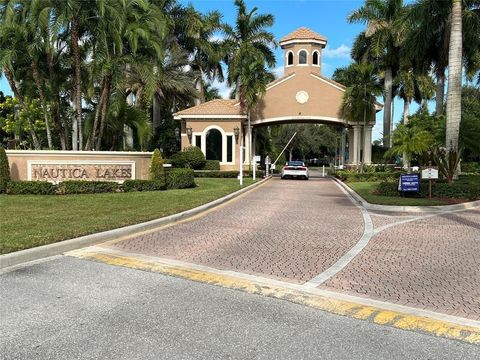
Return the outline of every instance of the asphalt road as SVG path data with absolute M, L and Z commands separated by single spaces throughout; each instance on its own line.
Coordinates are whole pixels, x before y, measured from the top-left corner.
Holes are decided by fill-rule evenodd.
M 0 359 L 9 359 L 420 359 L 480 359 L 480 347 L 417 333 L 405 331 L 334 315 L 284 301 L 141 271 L 66 257 L 58 257 L 52 260 L 0 275 Z

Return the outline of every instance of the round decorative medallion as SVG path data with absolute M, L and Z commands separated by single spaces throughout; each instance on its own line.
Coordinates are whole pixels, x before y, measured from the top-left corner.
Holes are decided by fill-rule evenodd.
M 309 98 L 309 96 L 307 92 L 302 90 L 302 91 L 297 92 L 296 97 L 297 102 L 301 104 L 303 104 L 307 102 Z

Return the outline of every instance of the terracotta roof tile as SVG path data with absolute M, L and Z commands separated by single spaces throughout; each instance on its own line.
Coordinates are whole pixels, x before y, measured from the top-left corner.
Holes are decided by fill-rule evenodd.
M 244 115 L 244 113 L 242 112 L 237 100 L 233 99 L 216 99 L 185 109 L 174 114 L 175 116 L 190 115 Z
M 298 40 L 296 39 L 305 40 L 310 40 L 327 41 L 327 38 L 305 27 L 301 27 L 285 36 L 280 40 L 280 43 L 292 40 Z

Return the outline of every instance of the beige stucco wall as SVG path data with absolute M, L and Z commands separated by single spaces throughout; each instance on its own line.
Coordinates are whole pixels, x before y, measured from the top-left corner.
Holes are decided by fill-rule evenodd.
M 287 45 L 283 47 L 284 51 L 284 74 L 288 75 L 294 72 L 313 72 L 319 74 L 321 73 L 322 55 L 322 47 L 320 44 L 302 43 L 297 44 L 293 44 Z M 298 54 L 300 50 L 307 50 L 307 65 L 299 64 L 299 58 Z M 315 50 L 319 52 L 319 65 L 313 65 L 313 53 Z M 294 65 L 288 65 L 287 56 L 290 51 L 294 53 Z
M 84 161 L 99 162 L 103 161 L 114 162 L 131 161 L 135 162 L 135 179 L 148 179 L 150 162 L 152 153 L 146 152 L 112 152 L 90 151 L 53 151 L 43 150 L 39 151 L 21 150 L 7 150 L 6 152 L 9 160 L 11 176 L 12 180 L 28 180 L 28 160 L 43 161 L 57 161 L 80 162 Z
M 314 76 L 309 72 L 297 72 L 290 78 L 271 87 L 260 102 L 252 118 L 253 124 L 260 124 L 267 119 L 285 118 L 291 123 L 295 123 L 294 118 L 298 118 L 300 124 L 310 119 L 321 122 L 321 118 L 325 118 L 325 123 L 342 123 L 340 114 L 343 94 L 345 92 L 339 87 L 328 83 L 328 81 Z M 308 101 L 302 104 L 297 101 L 296 94 L 300 91 L 306 91 L 308 94 Z
M 181 140 L 181 145 L 182 149 L 192 145 L 195 135 L 199 135 L 204 134 L 208 127 L 215 126 L 222 128 L 225 133 L 229 135 L 234 135 L 234 128 L 237 127 L 240 129 L 240 134 L 238 144 L 235 143 L 235 137 L 233 137 L 234 150 L 233 159 L 233 163 L 221 163 L 221 170 L 238 170 L 238 163 L 240 156 L 240 145 L 243 134 L 242 124 L 241 119 L 223 119 L 210 119 L 210 121 L 205 121 L 205 119 L 186 119 L 186 128 L 191 127 L 192 129 L 192 136 L 191 142 L 186 133 L 182 133 Z

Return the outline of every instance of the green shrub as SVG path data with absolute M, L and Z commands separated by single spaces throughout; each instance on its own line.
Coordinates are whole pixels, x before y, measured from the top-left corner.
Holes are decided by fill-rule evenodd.
M 214 170 L 219 171 L 220 169 L 220 161 L 216 160 L 206 160 L 205 166 L 204 166 L 203 170 Z
M 7 188 L 7 193 L 11 195 L 24 195 L 28 194 L 39 195 L 52 195 L 56 194 L 57 189 L 57 185 L 44 181 L 9 181 Z
M 159 180 L 126 180 L 123 184 L 123 189 L 125 192 L 144 191 L 158 191 L 166 189 L 165 178 Z
M 385 181 L 378 184 L 378 185 L 375 191 L 376 195 L 389 196 L 400 196 L 400 192 L 398 190 L 398 181 Z
M 174 168 L 185 168 L 186 166 L 186 160 L 183 152 L 178 152 L 174 154 L 173 154 L 169 160 L 169 162 L 172 166 Z
M 239 170 L 219 171 L 201 170 L 197 170 L 195 171 L 194 172 L 194 176 L 200 178 L 238 178 L 239 174 Z M 257 170 L 256 173 L 256 177 L 259 178 L 263 177 L 265 175 L 265 171 L 261 170 Z M 251 177 L 253 176 L 253 172 L 249 171 L 244 171 L 244 177 Z
M 194 178 L 194 172 L 192 169 L 188 169 L 171 169 L 166 172 L 166 183 L 167 189 L 175 189 L 192 188 L 196 186 Z
M 62 182 L 58 185 L 58 194 L 86 194 L 103 193 L 114 192 L 119 189 L 119 184 L 115 182 L 99 181 L 89 181 L 74 180 L 70 181 L 66 181 Z
M 10 180 L 10 172 L 8 158 L 6 154 L 4 147 L 0 147 L 0 193 L 5 193 L 7 190 L 7 185 Z
M 183 152 L 186 164 L 186 167 L 188 167 L 195 170 L 199 170 L 203 168 L 206 164 L 206 160 L 204 155 L 200 148 L 195 146 L 192 146 L 185 148 Z
M 201 170 L 197 170 L 199 171 L 194 171 L 194 175 L 195 177 L 204 178 L 237 178 L 239 174 L 239 171 L 217 171 Z
M 393 181 L 398 179 L 401 173 L 400 171 L 368 172 L 361 173 L 354 170 L 338 170 L 335 176 L 343 181 L 352 182 L 365 182 L 388 181 Z
M 450 184 L 444 181 L 437 181 L 432 184 L 432 197 L 449 198 L 454 198 L 472 200 L 480 199 L 480 175 L 477 180 L 468 180 L 467 177 L 460 177 L 460 179 Z M 375 192 L 376 194 L 386 196 L 400 196 L 401 194 L 398 190 L 398 181 L 386 181 L 379 184 Z M 419 196 L 426 198 L 428 195 L 428 181 L 420 181 Z
M 152 156 L 151 160 L 150 169 L 150 180 L 157 180 L 164 179 L 164 169 L 163 167 L 164 161 L 162 157 L 161 153 L 159 149 L 155 149 Z
M 461 165 L 461 171 L 464 173 L 480 173 L 480 163 L 476 162 L 462 162 Z

